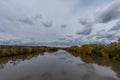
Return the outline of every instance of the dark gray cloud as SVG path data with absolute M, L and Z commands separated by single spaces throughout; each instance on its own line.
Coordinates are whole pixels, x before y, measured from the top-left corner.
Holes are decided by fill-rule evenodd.
M 116 23 L 116 25 L 112 27 L 109 31 L 116 31 L 120 30 L 120 21 Z
M 85 28 L 81 30 L 76 32 L 77 35 L 89 35 L 92 31 L 92 27 L 91 26 L 89 27 L 85 27 Z
M 66 37 L 73 38 L 73 35 L 66 35 L 68 36 Z
M 81 25 L 90 26 L 92 25 L 89 23 L 91 23 L 88 18 L 81 18 L 80 20 L 79 18 L 79 22 Z
M 93 22 L 88 18 L 81 18 L 80 20 L 79 18 L 79 23 L 85 27 L 76 33 L 78 35 L 89 35 L 92 31 L 93 27 L 92 29 L 93 25 Z
M 96 14 L 95 15 L 91 17 L 90 15 L 90 17 L 80 18 L 79 21 L 80 24 L 86 27 L 92 27 L 96 24 L 101 23 L 106 23 L 112 21 L 116 19 L 120 19 L 120 1 L 118 0 L 116 0 L 114 1 L 105 7 L 101 8 L 97 11 L 96 10 Z
M 114 40 L 116 38 L 115 35 L 116 34 L 107 34 L 107 33 L 103 35 L 97 35 L 96 38 L 99 39 L 104 39 L 102 38 L 109 40 Z
M 51 21 L 45 21 L 47 22 L 42 22 L 42 26 L 47 27 L 48 28 L 53 26 L 53 22 Z
M 36 20 L 41 20 L 43 17 L 41 14 L 36 16 L 33 18 Z
M 67 24 L 63 24 L 62 23 L 61 28 L 66 28 L 67 26 Z
M 119 0 L 117 1 L 118 0 L 115 1 L 106 7 L 102 9 L 102 7 L 100 11 L 98 11 L 98 13 L 96 15 L 96 21 L 100 22 L 101 23 L 106 23 L 113 20 L 120 18 L 120 1 Z
M 59 38 L 59 40 L 63 41 L 67 39 L 65 38 Z
M 92 26 L 96 26 L 94 25 L 102 23 L 107 24 L 107 23 L 117 19 L 120 19 L 120 1 L 118 0 L 116 0 L 114 1 L 108 5 L 102 8 L 101 8 L 98 10 L 96 12 L 93 16 L 87 17 L 89 16 L 82 18 L 79 19 L 79 23 L 85 27 L 76 33 L 78 35 L 89 35 L 93 32 L 91 31 L 95 28 Z M 104 34 L 96 34 L 93 38 L 97 39 L 96 40 L 100 39 L 103 40 L 101 39 L 105 40 L 104 39 L 109 41 L 110 40 L 114 40 L 118 37 L 115 36 L 118 34 L 114 33 L 111 33 L 111 31 L 116 31 L 120 30 L 120 22 L 119 22 L 108 31 L 110 32 L 106 32 L 105 30 Z M 108 27 L 110 26 L 105 26 Z
M 19 19 L 18 21 L 25 24 L 33 25 L 34 23 L 31 19 L 27 18 L 23 19 Z

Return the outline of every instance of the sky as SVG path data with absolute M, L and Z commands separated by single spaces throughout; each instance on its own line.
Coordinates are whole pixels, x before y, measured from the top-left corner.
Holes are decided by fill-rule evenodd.
M 71 44 L 69 45 L 78 44 L 76 45 L 85 44 L 100 43 L 104 44 L 113 42 L 117 41 L 120 37 L 120 0 L 0 0 L 0 43 L 3 44 L 15 44 L 38 43 L 43 43 L 48 44 L 46 43 L 57 44 Z

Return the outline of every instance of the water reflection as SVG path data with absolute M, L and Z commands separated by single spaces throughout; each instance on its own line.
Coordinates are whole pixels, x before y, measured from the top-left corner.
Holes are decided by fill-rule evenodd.
M 81 61 L 83 61 L 87 63 L 96 64 L 104 66 L 111 67 L 112 70 L 116 72 L 118 77 L 120 77 L 120 62 L 118 61 L 113 61 L 108 58 L 101 57 L 95 56 L 91 56 L 83 54 L 77 53 L 79 52 L 72 51 L 68 52 L 74 56 L 79 57 L 83 60 Z
M 15 58 L 12 58 L 0 59 L 1 66 L 0 73 L 0 80 L 120 80 L 117 77 L 115 72 L 111 70 L 111 68 L 110 67 L 102 66 L 96 64 L 86 63 L 81 60 L 80 57 L 76 57 L 69 53 L 65 51 L 59 50 L 61 51 L 55 52 L 52 54 L 45 52 L 43 56 L 43 54 L 29 55 L 19 56 Z

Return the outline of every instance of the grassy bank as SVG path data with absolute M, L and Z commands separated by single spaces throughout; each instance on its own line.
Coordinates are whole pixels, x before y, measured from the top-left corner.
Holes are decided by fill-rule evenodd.
M 2 46 L 4 45 L 0 46 L 0 57 L 12 56 L 16 55 L 29 54 L 40 53 L 47 52 L 51 52 L 56 51 L 60 49 L 63 49 L 71 53 L 73 53 L 77 55 L 83 54 L 85 55 L 94 56 L 107 59 L 115 60 L 120 61 L 120 42 L 116 42 L 118 43 L 112 43 L 108 45 L 94 44 L 89 44 L 88 46 L 88 44 L 80 46 L 73 46 L 65 48 L 48 47 L 42 46 Z
M 80 46 L 74 46 L 66 48 L 63 48 L 66 50 L 71 53 L 75 53 L 77 55 L 82 54 L 86 55 L 99 57 L 102 58 L 106 58 L 107 59 L 120 61 L 120 42 L 115 42 L 117 43 L 112 43 L 108 45 L 95 44 L 83 45 L 79 47 Z
M 47 52 L 51 52 L 59 50 L 57 49 L 59 48 L 52 47 L 38 46 L 7 46 L 1 45 L 0 48 L 0 57 L 5 57 L 17 55 L 30 54 L 40 53 Z

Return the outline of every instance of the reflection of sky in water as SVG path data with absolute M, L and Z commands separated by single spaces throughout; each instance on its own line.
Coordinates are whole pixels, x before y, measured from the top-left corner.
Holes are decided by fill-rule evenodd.
M 110 67 L 100 66 L 96 64 L 87 64 L 83 62 L 80 58 L 75 57 L 68 53 L 64 51 L 59 51 L 52 54 L 46 53 L 42 56 L 40 55 L 37 57 L 30 60 L 26 60 L 22 62 L 21 62 L 15 66 L 11 65 L 11 63 L 10 62 L 6 64 L 6 66 L 2 69 L 0 71 L 0 80 L 118 80 L 116 76 L 116 73 L 111 70 Z

